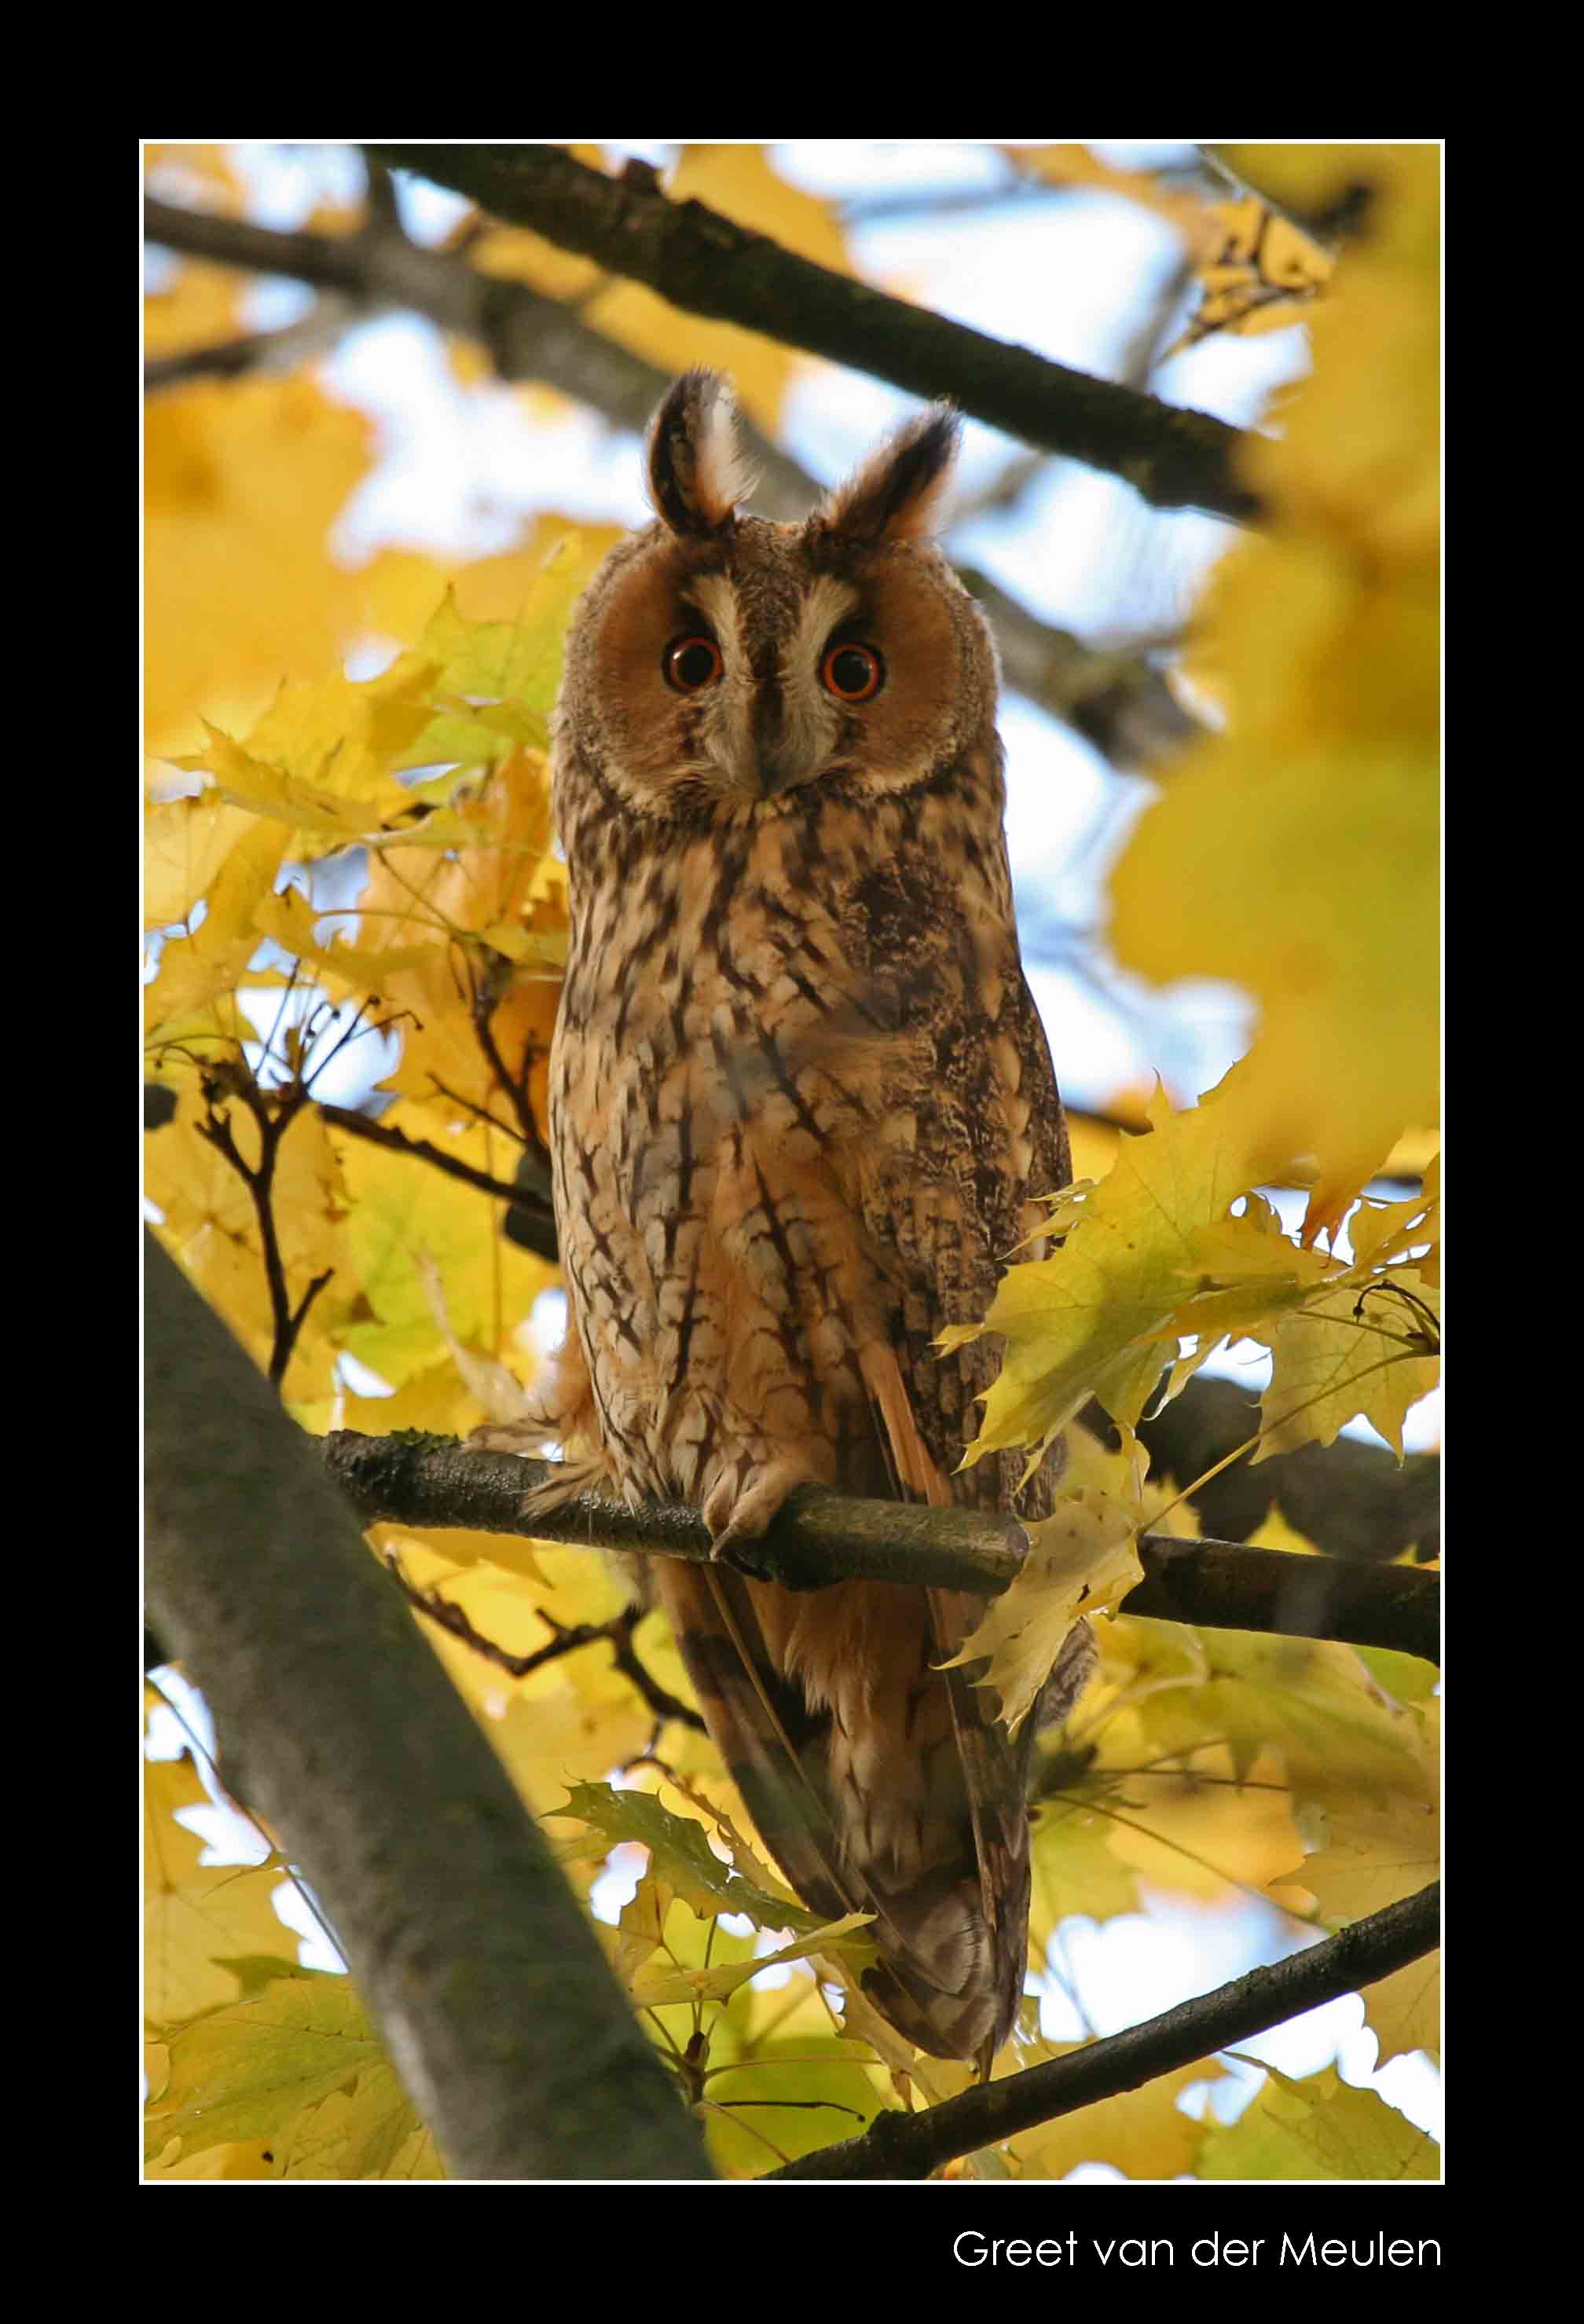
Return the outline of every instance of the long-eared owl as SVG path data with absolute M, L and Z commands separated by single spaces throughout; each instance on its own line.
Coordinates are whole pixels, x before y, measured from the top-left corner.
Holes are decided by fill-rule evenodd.
M 1070 1173 L 1064 1120 L 1045 1040 L 1020 966 L 1005 845 L 995 652 L 983 618 L 927 536 L 956 452 L 957 418 L 937 406 L 906 424 L 805 523 L 778 525 L 745 514 L 727 389 L 698 371 L 674 384 L 652 423 L 646 466 L 656 521 L 612 549 L 576 609 L 553 729 L 554 808 L 569 872 L 570 945 L 548 1080 L 555 1201 L 569 1309 L 567 1338 L 528 1430 L 559 1437 L 570 1457 L 552 1498 L 599 1480 L 630 1499 L 685 1501 L 703 1510 L 718 1552 L 760 1529 L 799 1483 L 1037 1517 L 1051 1509 L 1059 1451 L 1026 1484 L 1011 1454 L 956 1473 L 997 1359 L 986 1340 L 943 1355 L 933 1344 L 945 1326 L 982 1317 L 1008 1253 L 1034 1234 Z M 995 1697 L 943 1665 L 979 1619 L 983 1601 L 954 1592 L 853 1582 L 795 1595 L 732 1570 L 657 1559 L 652 1574 L 714 1737 L 769 1849 L 811 1908 L 870 1914 L 880 1958 L 865 1987 L 886 2018 L 927 2052 L 985 2060 L 1008 2033 L 1024 1984 L 1029 1886 L 1026 1749 L 995 1719 Z M 1088 1670 L 1082 1633 L 1051 1685 L 1070 1699 Z

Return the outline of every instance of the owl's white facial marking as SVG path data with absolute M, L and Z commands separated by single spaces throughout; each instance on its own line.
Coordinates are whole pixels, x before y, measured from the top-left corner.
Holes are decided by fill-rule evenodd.
M 743 596 L 732 576 L 718 574 L 697 576 L 689 592 L 720 650 L 722 666 L 718 683 L 701 692 L 699 741 L 728 792 L 747 799 L 765 798 L 799 788 L 828 771 L 843 739 L 842 708 L 821 677 L 830 641 L 860 605 L 860 593 L 848 583 L 828 576 L 815 576 L 793 604 L 790 621 L 780 633 L 751 647 L 743 616 Z

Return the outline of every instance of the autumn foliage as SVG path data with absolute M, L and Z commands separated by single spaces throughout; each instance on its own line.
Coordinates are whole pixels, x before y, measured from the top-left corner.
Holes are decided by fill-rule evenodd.
M 1438 1376 L 1438 154 L 1427 146 L 1226 148 L 1253 210 L 1173 191 L 1070 146 L 1018 154 L 1017 163 L 1166 215 L 1201 281 L 1196 335 L 1304 322 L 1313 364 L 1249 439 L 1248 475 L 1266 512 L 1218 561 L 1184 644 L 1179 679 L 1205 722 L 1140 817 L 1110 876 L 1110 942 L 1121 965 L 1155 983 L 1222 977 L 1257 1006 L 1249 1053 L 1193 1106 L 1150 1097 L 1132 1134 L 1079 1141 L 1080 1180 L 1054 1203 L 1054 1255 L 1009 1268 L 985 1323 L 1006 1348 L 971 1457 L 1073 1432 L 1068 1495 L 975 1640 L 1009 1720 L 1025 1718 L 1076 1610 L 1124 1605 L 1141 1526 L 1194 1532 L 1188 1498 L 1149 1477 L 1137 1425 L 1232 1338 L 1271 1355 L 1249 1459 L 1330 1443 L 1361 1416 L 1400 1454 L 1405 1415 Z M 543 1353 L 535 1305 L 557 1282 L 543 1159 L 544 1074 L 566 940 L 565 879 L 550 825 L 545 749 L 569 608 L 616 531 L 545 515 L 508 550 L 462 565 L 406 549 L 349 567 L 333 536 L 377 454 L 369 420 L 330 393 L 310 361 L 281 375 L 198 376 L 150 397 L 146 427 L 147 1076 L 170 1094 L 146 1149 L 145 1189 L 166 1249 L 267 1371 L 301 1428 L 456 1434 L 517 1412 Z M 612 1864 L 638 1884 L 600 1940 L 703 2120 L 717 2169 L 743 2176 L 967 2085 L 970 2070 L 916 2056 L 861 2000 L 862 1923 L 824 1925 L 789 1897 L 705 1735 L 647 1702 L 603 1644 L 550 1655 L 521 1678 L 438 1629 L 430 1636 L 583 1893 Z M 1275 1901 L 1294 1927 L 1339 1928 L 1436 1877 L 1439 1698 L 1430 1666 L 1374 1650 L 1131 1618 L 1099 1627 L 1102 1672 L 1064 1734 L 1038 1739 L 1032 1964 L 1072 1914 L 1105 1923 L 1163 1893 L 1211 1904 L 1237 1891 Z M 346 1976 L 302 1968 L 272 1900 L 291 1869 L 264 1833 L 253 1867 L 205 1863 L 198 1832 L 216 1783 L 201 1752 L 146 1762 L 151 2178 L 430 2177 L 444 2169 Z M 1233 2126 L 1176 2107 L 1211 2063 L 1023 2135 L 970 2166 L 989 2175 L 1053 2177 L 1098 2160 L 1133 2178 L 1432 2177 L 1434 2145 L 1368 2089 L 1273 2074 Z M 514 1657 L 621 1613 L 624 1590 L 595 1555 L 493 1535 L 374 1527 L 370 1545 Z M 771 434 L 805 359 L 757 336 L 685 315 L 526 231 L 482 220 L 455 241 L 476 269 L 530 285 L 663 368 L 720 364 Z M 698 198 L 839 271 L 852 267 L 837 213 L 784 181 L 761 147 L 688 148 L 669 191 Z M 224 345 L 244 327 L 241 272 L 181 259 L 147 299 L 150 356 Z M 1382 2061 L 1439 2044 L 1435 1972 L 1422 1962 L 1365 1995 Z M 195 203 L 239 217 L 247 197 L 223 153 L 151 151 Z M 631 1636 L 657 1687 L 691 1702 L 680 1659 L 653 1613 Z M 1332 237 L 1304 227 L 1364 183 L 1367 228 Z M 998 2074 L 1048 2054 L 1034 1996 Z M 451 354 L 469 392 L 489 392 L 488 364 L 471 345 Z M 1110 1451 L 1075 1422 L 1095 1398 L 1114 1426 Z M 1283 1227 L 1280 1189 L 1307 1191 L 1302 1231 Z M 1300 1554 L 1312 1549 L 1275 1517 L 1264 1539 Z M 309 226 L 344 235 L 358 220 L 336 211 Z M 524 428 L 551 405 L 517 390 Z

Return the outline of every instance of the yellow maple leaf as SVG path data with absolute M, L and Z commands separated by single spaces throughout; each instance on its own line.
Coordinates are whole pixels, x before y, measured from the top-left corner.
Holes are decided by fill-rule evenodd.
M 189 1758 L 172 1761 L 144 1761 L 145 2006 L 151 2023 L 164 2027 L 231 1998 L 235 1981 L 220 1963 L 228 1956 L 281 1952 L 290 1941 L 270 1900 L 284 1877 L 278 1861 L 241 1868 L 235 1865 L 204 1866 L 205 1841 L 174 1819 L 176 1812 L 212 1804 Z
M 1371 1423 L 1403 1460 L 1403 1425 L 1410 1406 L 1434 1388 L 1438 1379 L 1437 1294 L 1415 1268 L 1400 1267 L 1362 1294 L 1354 1277 L 1278 1320 L 1267 1333 L 1274 1361 L 1273 1379 L 1261 1402 L 1266 1419 L 1253 1459 L 1263 1462 L 1312 1441 L 1329 1445 L 1347 1423 L 1361 1416 Z
M 1085 1434 L 1050 1517 L 1026 1525 L 1029 1545 L 1024 1564 L 1009 1589 L 989 1603 L 981 1622 L 944 1667 L 962 1666 L 989 1656 L 989 1666 L 975 1683 L 996 1690 L 1008 1730 L 1015 1734 L 1034 1706 L 1078 1618 L 1118 1603 L 1143 1576 L 1134 1545 L 1144 1519 L 1142 1490 L 1146 1456 L 1137 1444 L 1112 1455 Z
M 1241 983 L 1261 1004 L 1259 1033 L 1248 1064 L 1279 1143 L 1317 1163 L 1310 1223 L 1333 1221 L 1406 1130 L 1438 1119 L 1438 462 L 1437 158 L 1416 148 L 1380 147 L 1334 152 L 1332 176 L 1366 174 L 1377 187 L 1368 231 L 1339 265 L 1332 294 L 1313 309 L 1313 374 L 1289 401 L 1280 438 L 1252 439 L 1248 474 L 1272 511 L 1267 535 L 1235 548 L 1214 574 L 1194 651 L 1230 706 L 1227 728 L 1197 744 L 1170 788 L 1142 817 L 1113 877 L 1113 944 L 1125 964 L 1157 982 L 1210 974 Z
M 1002 1370 L 986 1397 L 983 1422 L 963 1465 L 993 1449 L 1022 1443 L 1043 1446 L 1095 1395 L 1121 1425 L 1133 1427 L 1165 1365 L 1175 1357 L 1177 1336 L 1195 1328 L 1180 1318 L 1202 1274 L 1195 1245 L 1201 1230 L 1224 1218 L 1232 1201 L 1277 1174 L 1278 1160 L 1262 1111 L 1239 1068 L 1191 1110 L 1174 1113 L 1161 1092 L 1150 1103 L 1151 1134 L 1122 1138 L 1111 1173 L 1079 1202 L 1072 1189 L 1052 1223 L 1067 1240 L 1051 1258 L 1015 1265 L 1007 1271 L 982 1326 L 1006 1336 Z M 946 1346 L 974 1335 L 974 1327 L 961 1327 L 943 1337 Z
M 1213 2125 L 1204 2131 L 1195 2173 L 1204 2181 L 1425 2181 L 1440 2177 L 1440 2155 L 1436 2143 L 1373 2090 L 1344 2084 L 1332 2066 L 1300 2080 L 1267 2066 L 1266 2081 L 1234 2126 Z
M 208 265 L 199 261 L 179 264 L 170 279 L 145 296 L 143 318 L 145 358 L 150 360 L 227 342 L 239 333 L 243 277 L 235 269 Z
M 286 678 L 323 671 L 355 632 L 360 617 L 361 583 L 331 563 L 326 546 L 330 529 L 369 466 L 373 429 L 363 416 L 334 402 L 307 376 L 194 384 L 152 398 L 144 423 L 146 723 L 150 750 L 167 756 L 193 743 L 202 714 L 228 724 L 244 724 Z

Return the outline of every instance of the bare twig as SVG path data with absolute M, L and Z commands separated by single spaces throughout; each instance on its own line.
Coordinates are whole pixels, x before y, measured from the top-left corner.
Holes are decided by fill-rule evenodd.
M 327 1269 L 311 1280 L 294 1307 L 290 1299 L 273 1205 L 273 1182 L 281 1140 L 308 1102 L 309 1090 L 299 1078 L 274 1092 L 262 1090 L 244 1059 L 213 1060 L 203 1067 L 201 1084 L 207 1108 L 206 1118 L 196 1125 L 199 1135 L 219 1153 L 247 1187 L 258 1225 L 272 1320 L 272 1344 L 267 1376 L 272 1387 L 280 1388 L 312 1302 L 332 1278 L 333 1270 Z M 258 1162 L 250 1164 L 238 1148 L 228 1109 L 232 1101 L 242 1102 L 256 1127 L 260 1148 Z
M 528 1154 L 548 1177 L 551 1163 L 531 1102 L 530 1085 L 533 1067 L 545 1052 L 532 1042 L 524 1043 L 515 1073 L 508 1067 L 494 1034 L 493 1019 L 511 981 L 511 964 L 480 943 L 467 949 L 470 982 L 469 1007 L 474 1035 L 494 1080 L 510 1104 L 516 1120 L 517 1133 Z M 482 972 L 475 955 L 483 955 Z
M 385 1564 L 410 1605 L 430 1621 L 518 1680 L 575 1651 L 602 1641 L 612 1646 L 614 1666 L 630 1681 L 658 1720 L 674 1720 L 702 1733 L 705 1729 L 699 1715 L 662 1686 L 638 1657 L 631 1637 L 644 1610 L 631 1605 L 604 1623 L 566 1626 L 541 1608 L 538 1617 L 557 1634 L 545 1645 L 522 1655 L 514 1655 L 477 1629 L 461 1605 L 445 1598 L 437 1589 L 424 1589 L 408 1580 L 396 1552 L 386 1551 Z
M 281 328 L 240 336 L 217 343 L 147 360 L 143 379 L 146 393 L 178 387 L 205 377 L 227 378 L 251 374 L 278 374 L 304 364 L 328 351 L 355 324 L 368 319 L 376 309 L 373 302 L 330 295 L 319 300 L 310 313 Z
M 1440 1942 L 1441 1894 L 1439 1882 L 1279 1962 L 1264 1967 L 1126 2031 L 916 2113 L 887 2110 L 861 2137 L 825 2146 L 769 2175 L 773 2177 L 854 2180 L 922 2178 L 951 2160 L 1132 2089 L 1231 2047 L 1312 2008 L 1386 1977 L 1435 1949 Z
M 417 1158 L 492 1197 L 522 1208 L 542 1212 L 545 1218 L 553 1221 L 553 1208 L 548 1200 L 537 1198 L 512 1181 L 499 1179 L 426 1140 L 418 1139 L 353 1109 L 320 1103 L 318 1113 L 327 1123 L 367 1142 Z

